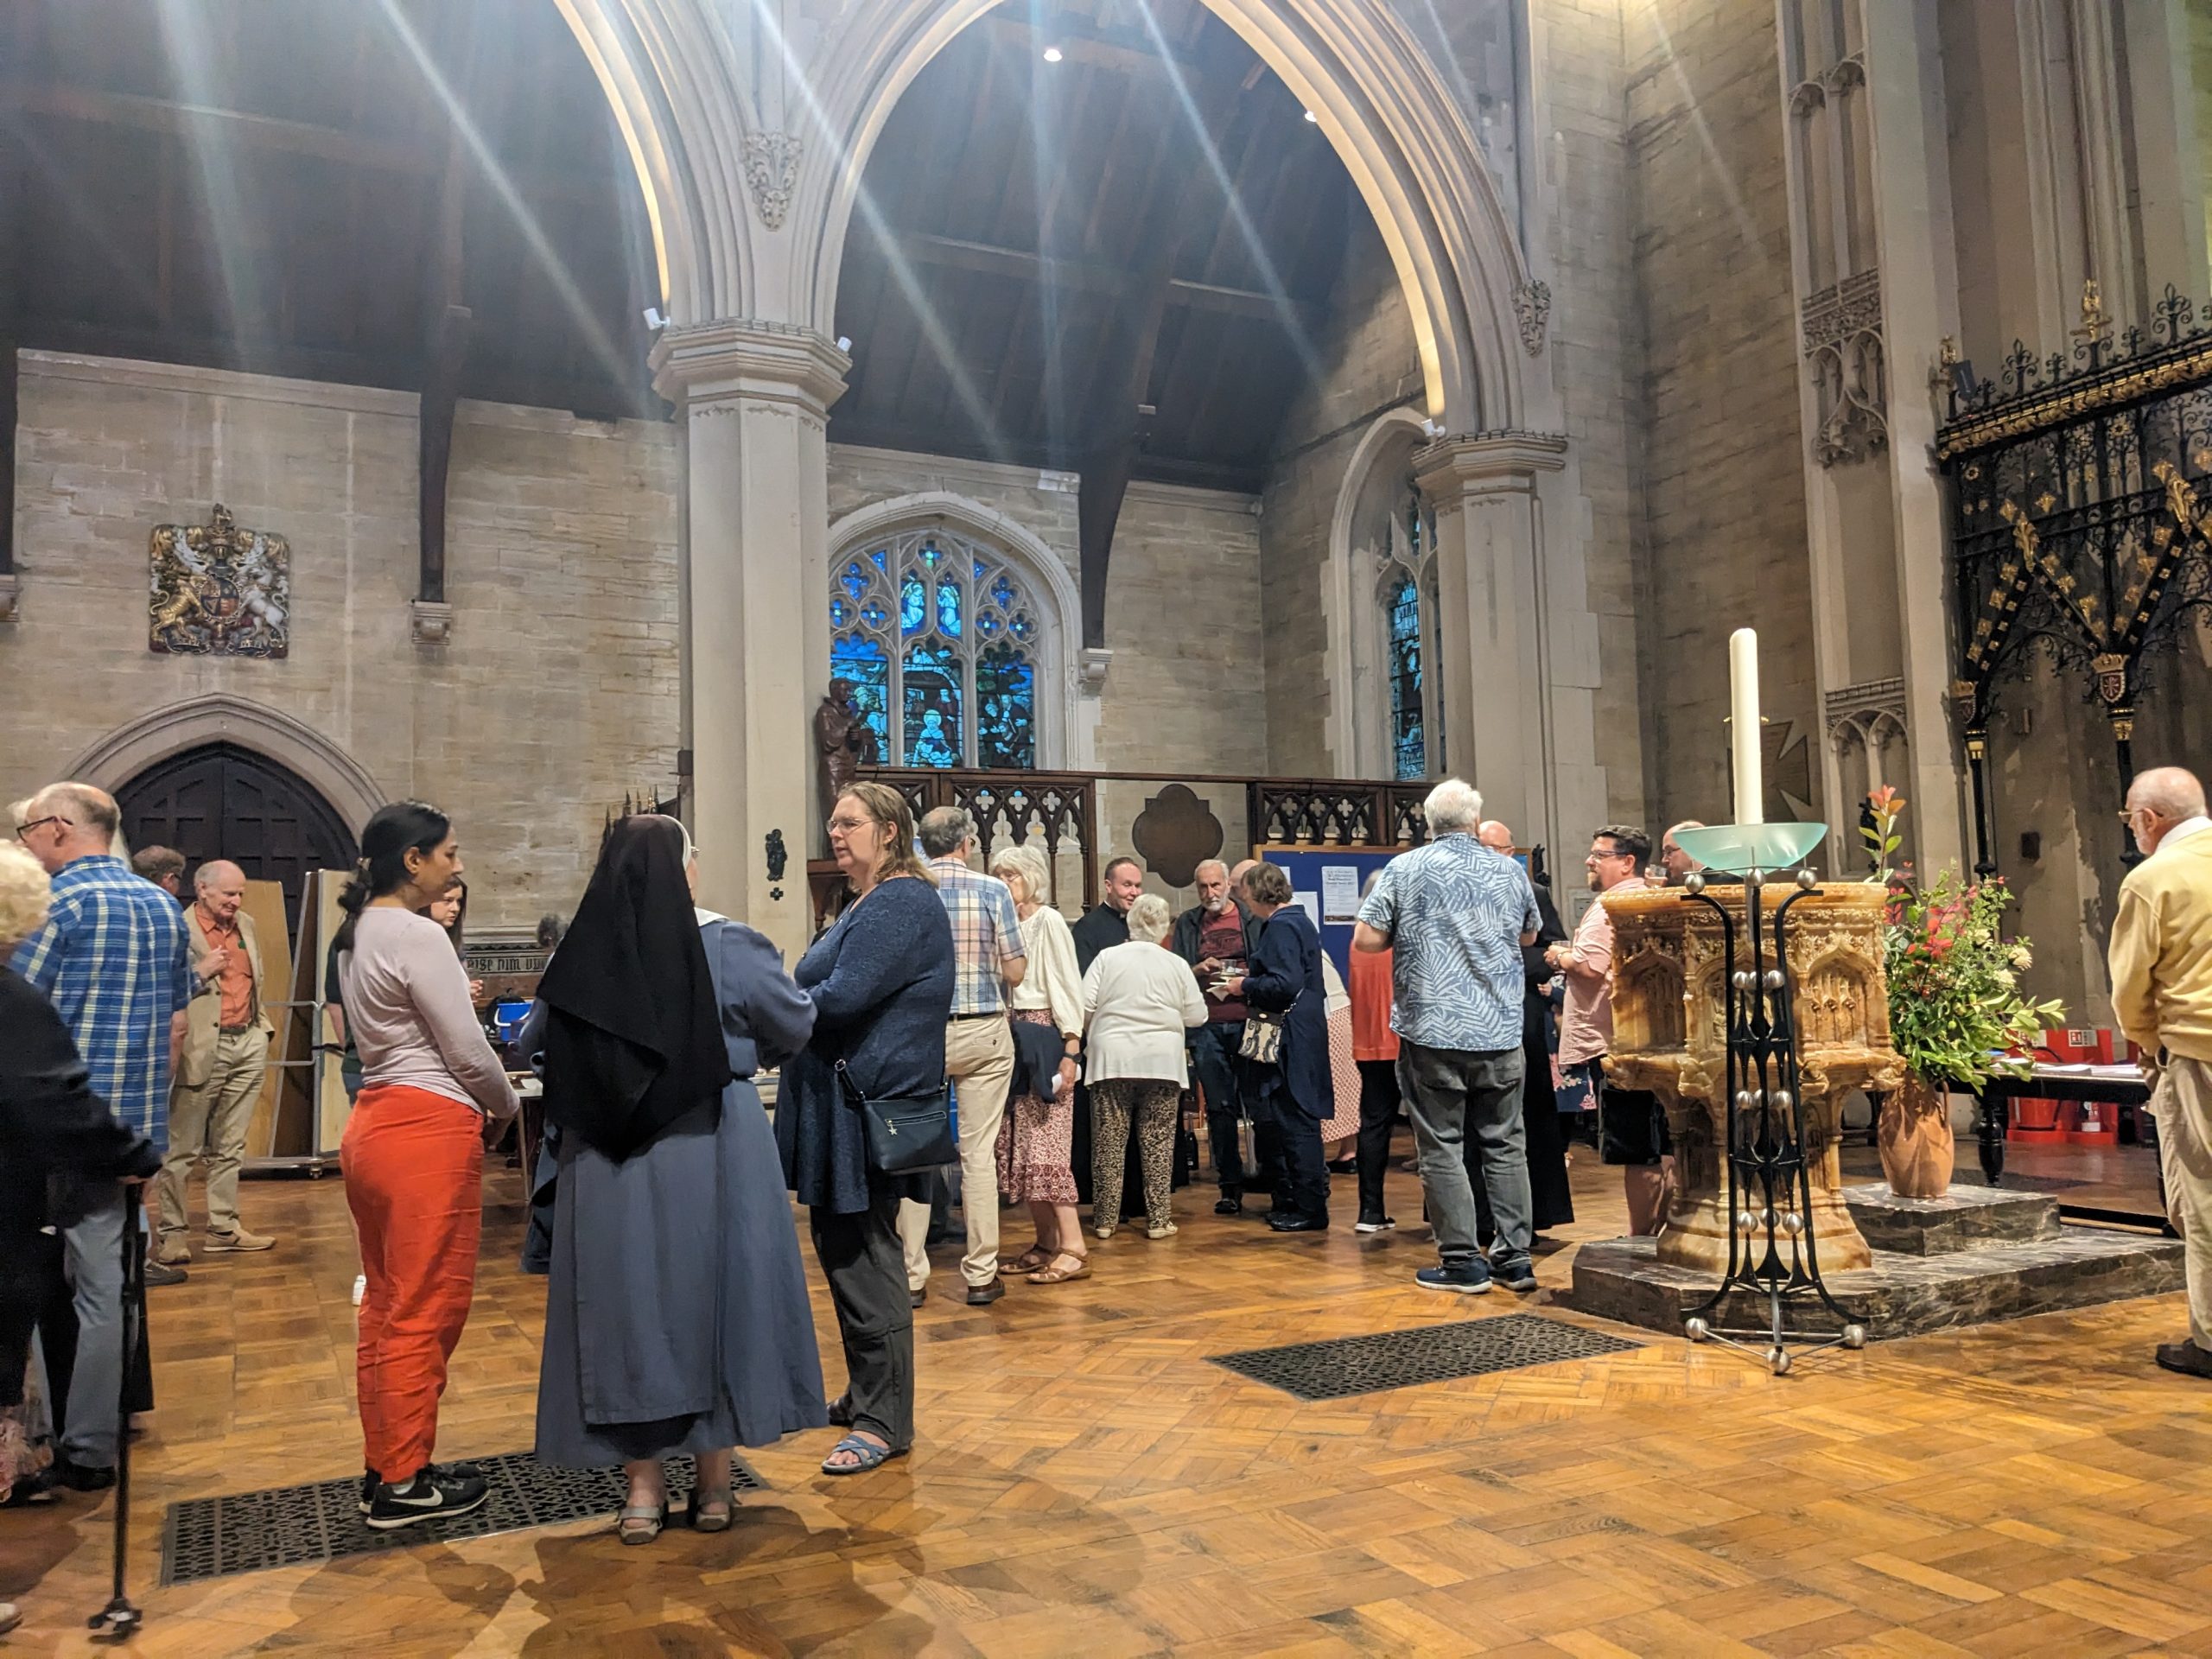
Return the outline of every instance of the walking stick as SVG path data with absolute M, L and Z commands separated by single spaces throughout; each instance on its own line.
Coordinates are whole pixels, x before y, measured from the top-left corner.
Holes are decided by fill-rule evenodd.
M 139 1228 L 144 1187 L 133 1182 L 124 1186 L 122 1363 L 118 1400 L 117 1478 L 114 1489 L 112 1596 L 105 1609 L 87 1619 L 87 1629 L 120 1642 L 130 1637 L 143 1621 L 142 1612 L 125 1595 L 125 1569 L 129 1530 L 130 1441 L 129 1403 L 132 1363 L 145 1318 L 144 1252 Z

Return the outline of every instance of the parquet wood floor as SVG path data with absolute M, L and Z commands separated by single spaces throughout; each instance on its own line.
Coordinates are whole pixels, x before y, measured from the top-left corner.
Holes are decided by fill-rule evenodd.
M 164 1590 L 156 1587 L 160 1517 L 170 1500 L 342 1475 L 359 1466 L 352 1402 L 352 1237 L 337 1180 L 248 1185 L 248 1220 L 283 1236 L 271 1255 L 194 1262 L 189 1285 L 154 1295 L 159 1415 L 137 1459 L 132 1586 L 149 1619 L 132 1649 L 145 1656 L 254 1653 L 1066 1655 L 1665 1655 L 2212 1653 L 2212 1387 L 2155 1370 L 2149 1348 L 2183 1328 L 2178 1297 L 1823 1355 L 1781 1381 L 1738 1356 L 1662 1339 L 1605 1358 L 1307 1406 L 1205 1363 L 1231 1349 L 1499 1314 L 1527 1300 L 1441 1297 L 1414 1289 L 1409 1274 L 1433 1259 L 1421 1226 L 1376 1237 L 1274 1238 L 1253 1220 L 1217 1221 L 1200 1192 L 1179 1196 L 1181 1233 L 1156 1244 L 1127 1230 L 1096 1250 L 1094 1280 L 1049 1291 L 1016 1283 L 993 1309 L 968 1310 L 946 1249 L 918 1325 L 921 1440 L 912 1459 L 857 1480 L 819 1476 L 828 1433 L 753 1454 L 772 1488 L 716 1537 L 672 1530 L 651 1549 L 622 1548 L 601 1525 L 524 1533 Z M 494 1173 L 478 1300 L 446 1399 L 442 1457 L 528 1446 L 543 1293 L 513 1268 L 519 1185 Z M 73 1495 L 56 1511 L 0 1513 L 0 1591 L 28 1611 L 8 1652 L 86 1652 L 82 1619 L 106 1599 L 107 1506 Z M 1618 1181 L 1579 1153 L 1577 1240 L 1620 1226 Z M 816 1276 L 817 1314 L 835 1388 L 835 1329 Z M 1414 1179 L 1392 1174 L 1395 1213 L 1420 1215 Z M 1571 1249 L 1541 1263 L 1547 1287 L 1564 1284 Z

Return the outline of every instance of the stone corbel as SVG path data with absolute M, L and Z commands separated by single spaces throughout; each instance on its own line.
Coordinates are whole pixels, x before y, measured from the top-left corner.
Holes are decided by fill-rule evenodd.
M 1077 653 L 1078 685 L 1082 695 L 1094 698 L 1101 696 L 1113 654 L 1110 649 L 1096 647 L 1084 647 Z
M 0 574 L 0 624 L 10 624 L 19 620 L 18 605 L 20 594 L 19 579 L 15 574 Z
M 1548 283 L 1540 280 L 1533 280 L 1516 287 L 1512 297 L 1524 351 L 1530 356 L 1540 355 L 1544 346 L 1552 297 Z
M 779 131 L 754 131 L 745 134 L 744 149 L 747 177 L 756 210 L 765 227 L 772 232 L 780 228 L 790 207 L 804 147 L 801 137 Z
M 454 613 L 451 603 L 418 600 L 411 602 L 411 626 L 414 638 L 419 644 L 443 645 L 449 639 Z

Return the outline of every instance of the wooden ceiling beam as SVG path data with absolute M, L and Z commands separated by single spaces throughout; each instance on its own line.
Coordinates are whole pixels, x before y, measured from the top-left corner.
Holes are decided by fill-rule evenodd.
M 0 80 L 0 115 L 26 116 L 124 128 L 189 140 L 207 137 L 244 142 L 264 149 L 428 179 L 441 176 L 445 159 L 444 145 L 398 143 L 334 128 L 229 110 L 86 87 Z M 568 174 L 546 171 L 522 173 L 509 169 L 518 190 L 551 199 L 597 200 L 606 194 L 603 184 L 578 180 Z
M 914 232 L 899 232 L 895 251 L 912 264 L 1053 284 L 1061 289 L 1127 298 L 1137 290 L 1139 274 L 1116 267 L 1042 256 L 1033 251 Z M 1315 302 L 1251 289 L 1170 276 L 1165 295 L 1168 303 L 1200 310 L 1296 323 L 1311 330 L 1325 320 L 1325 308 Z

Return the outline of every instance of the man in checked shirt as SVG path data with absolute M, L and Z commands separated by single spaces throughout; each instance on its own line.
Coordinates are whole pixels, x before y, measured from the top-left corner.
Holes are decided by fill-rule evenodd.
M 976 870 L 967 862 L 976 833 L 965 809 L 942 806 L 922 815 L 916 834 L 950 919 L 957 961 L 956 990 L 946 1033 L 946 1071 L 955 1085 L 967 1249 L 962 1264 L 969 1305 L 986 1306 L 1005 1294 L 998 1277 L 999 1201 L 995 1148 L 1016 1059 L 1005 993 L 1021 983 L 1027 964 L 1016 906 L 1004 881 Z M 929 1268 L 925 1246 L 929 1206 L 910 1201 L 901 1205 L 899 1226 L 915 1306 L 922 1306 Z
M 112 850 L 120 823 L 118 805 L 107 793 L 80 783 L 51 785 L 31 799 L 15 833 L 53 879 L 48 922 L 18 947 L 14 969 L 50 1000 L 72 1033 L 93 1090 L 124 1124 L 165 1148 L 169 1080 L 193 989 L 187 925 L 176 901 L 152 883 L 132 874 Z M 60 1230 L 79 1331 L 56 1471 L 66 1484 L 96 1491 L 112 1484 L 122 1370 L 124 1204 L 140 1199 L 109 1185 L 86 1188 L 54 1208 L 51 1218 Z

